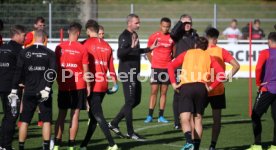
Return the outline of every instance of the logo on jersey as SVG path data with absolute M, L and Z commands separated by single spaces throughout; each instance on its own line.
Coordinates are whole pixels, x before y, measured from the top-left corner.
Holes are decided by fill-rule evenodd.
M 0 65 L 0 67 L 9 67 L 9 63 L 7 62 L 1 62 Z
M 25 55 L 26 58 L 31 58 L 32 55 L 31 52 L 27 52 Z
M 28 69 L 30 71 L 44 71 L 45 69 L 45 67 L 43 66 L 29 66 Z
M 73 68 L 77 68 L 79 66 L 77 64 L 69 63 L 61 63 L 61 67 L 65 67 L 65 68 L 69 67 Z
M 170 37 L 169 42 L 171 45 L 173 42 L 173 41 Z
M 107 62 L 99 60 L 95 60 L 95 64 L 98 65 L 102 65 L 107 66 Z

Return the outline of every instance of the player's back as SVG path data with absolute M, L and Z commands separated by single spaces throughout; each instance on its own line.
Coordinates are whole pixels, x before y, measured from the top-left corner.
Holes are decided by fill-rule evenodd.
M 83 45 L 76 41 L 66 41 L 57 46 L 55 53 L 56 53 L 58 68 L 58 80 L 59 90 L 73 90 L 82 89 L 86 87 L 86 83 L 83 78 L 84 71 L 83 68 L 83 64 L 88 64 L 88 56 L 87 51 L 84 47 Z M 69 77 L 70 73 L 72 75 Z M 65 77 L 66 74 L 66 79 Z
M 209 80 L 210 74 L 211 57 L 210 56 L 206 51 L 199 49 L 191 49 L 186 52 L 182 66 L 182 70 L 180 78 L 182 84 L 198 82 L 206 82 Z
M 102 92 L 104 91 L 105 92 L 107 88 L 107 72 L 109 69 L 111 61 L 112 55 L 112 50 L 108 43 L 106 42 L 102 39 L 94 37 L 93 37 L 89 39 L 83 45 L 87 48 L 89 57 L 89 71 L 93 73 L 95 80 L 95 82 L 92 82 L 92 86 L 94 91 Z
M 221 66 L 225 71 L 225 63 L 224 63 L 225 61 L 223 57 L 223 48 L 216 46 L 211 46 L 206 50 L 212 57 L 213 55 L 213 57 Z
M 35 44 L 23 50 L 20 54 L 18 61 L 21 61 L 18 63 L 23 63 L 22 73 L 24 85 L 25 85 L 25 93 L 34 94 L 35 94 L 44 89 L 47 84 L 47 77 L 45 73 L 46 72 L 51 70 L 48 69 L 55 69 L 55 64 L 56 62 L 55 57 L 55 53 L 51 50 L 41 44 L 42 45 L 37 45 Z

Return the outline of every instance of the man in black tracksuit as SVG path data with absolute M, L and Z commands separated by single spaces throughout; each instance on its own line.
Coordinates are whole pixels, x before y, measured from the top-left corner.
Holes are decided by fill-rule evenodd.
M 4 148 L 7 150 L 12 150 L 12 141 L 15 130 L 16 121 L 18 117 L 19 107 L 19 106 L 15 109 L 16 113 L 12 113 L 12 111 L 10 103 L 8 97 L 8 95 L 12 88 L 12 80 L 15 72 L 17 60 L 17 58 L 19 54 L 22 49 L 22 46 L 24 42 L 25 34 L 25 27 L 24 27 L 20 25 L 16 25 L 12 27 L 11 27 L 10 31 L 11 39 L 8 43 L 1 46 L 0 49 L 0 96 L 2 101 L 2 105 L 4 114 L 1 125 L 0 143 L 0 147 Z M 19 101 L 17 104 L 20 105 Z
M 192 28 L 192 17 L 186 14 L 183 14 L 180 18 L 180 19 L 177 23 L 173 28 L 170 34 L 172 39 L 173 39 L 176 44 L 176 49 L 174 53 L 174 58 L 175 58 L 180 54 L 185 51 L 186 51 L 195 47 L 195 42 L 198 37 L 198 34 L 197 34 L 195 29 Z M 174 117 L 175 122 L 174 125 L 175 129 L 180 129 L 180 122 L 178 108 L 177 110 L 179 103 L 179 93 L 175 92 L 174 95 L 173 105 Z M 195 150 L 199 147 L 198 144 L 195 143 Z M 180 70 L 177 70 L 177 75 L 180 75 Z
M 181 16 L 179 21 L 177 23 L 173 28 L 170 34 L 172 39 L 173 39 L 176 44 L 176 49 L 174 53 L 174 58 L 175 58 L 180 54 L 185 51 L 189 49 L 194 48 L 195 41 L 198 36 L 198 35 L 194 29 L 192 27 L 192 20 L 191 16 L 185 14 Z M 178 93 L 175 92 L 174 96 L 173 107 L 175 122 L 175 128 L 178 129 L 180 128 L 179 114 L 176 108 L 177 108 L 178 102 Z
M 35 43 L 31 46 L 27 48 L 20 52 L 17 63 L 16 67 L 16 71 L 13 80 L 12 86 L 12 90 L 8 97 L 12 99 L 16 97 L 17 99 L 17 90 L 19 82 L 22 80 L 25 86 L 24 91 L 22 103 L 23 108 L 20 116 L 20 120 L 22 123 L 19 129 L 19 150 L 24 150 L 24 143 L 26 139 L 28 126 L 32 118 L 37 106 L 39 107 L 41 120 L 43 121 L 43 126 L 42 131 L 44 143 L 43 144 L 43 150 L 49 150 L 51 129 L 52 113 L 52 106 L 51 87 L 56 76 L 55 72 L 56 68 L 56 64 L 55 53 L 51 50 L 47 48 L 43 45 L 45 38 L 45 33 L 41 30 L 37 30 L 34 35 L 35 39 Z
M 119 59 L 119 78 L 123 84 L 123 88 L 125 100 L 125 103 L 115 118 L 109 124 L 109 128 L 114 132 L 121 137 L 125 137 L 120 131 L 118 125 L 120 121 L 124 118 L 126 119 L 127 133 L 126 137 L 139 141 L 144 141 L 145 139 L 134 132 L 132 118 L 133 117 L 132 113 L 132 109 L 136 107 L 140 103 L 141 99 L 141 84 L 137 76 L 140 72 L 140 56 L 141 54 L 150 52 L 154 47 L 155 49 L 156 42 L 149 48 L 141 49 L 139 45 L 139 41 L 137 33 L 135 31 L 139 29 L 140 23 L 139 15 L 131 14 L 127 16 L 127 21 L 128 27 L 122 33 L 119 37 L 119 46 L 118 50 L 117 55 Z M 123 77 L 128 76 L 125 78 Z

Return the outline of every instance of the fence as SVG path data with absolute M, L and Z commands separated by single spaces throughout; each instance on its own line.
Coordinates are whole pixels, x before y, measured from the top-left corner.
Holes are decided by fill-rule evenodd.
M 170 3 L 138 4 L 103 4 L 99 3 L 98 8 L 98 20 L 105 28 L 106 38 L 118 38 L 119 35 L 126 26 L 125 17 L 131 12 L 137 13 L 141 19 L 141 27 L 139 33 L 140 39 L 145 39 L 154 31 L 158 30 L 160 18 L 165 16 L 171 18 L 174 25 L 178 20 L 180 15 L 184 13 L 190 14 L 193 18 L 193 26 L 201 36 L 205 29 L 205 28 L 210 25 L 216 26 L 220 31 L 224 30 L 229 24 L 229 22 L 232 18 L 236 18 L 239 22 L 239 28 L 240 28 L 246 25 L 248 21 L 251 21 L 256 18 L 259 18 L 262 22 L 261 26 L 267 35 L 267 33 L 274 30 L 273 27 L 276 21 L 276 3 L 274 2 L 255 4 L 212 4 L 204 2 L 200 3 L 186 2 L 180 2 L 178 3 Z M 0 8 L 0 17 L 4 22 L 5 27 L 2 33 L 4 37 L 9 37 L 9 27 L 14 24 L 22 24 L 28 27 L 29 31 L 32 28 L 34 19 L 38 16 L 45 16 L 47 25 L 49 38 L 59 38 L 59 28 L 66 28 L 71 21 L 83 21 L 79 14 L 82 10 L 80 6 L 67 4 L 44 4 L 1 4 Z M 85 32 L 83 32 L 81 37 L 86 37 Z

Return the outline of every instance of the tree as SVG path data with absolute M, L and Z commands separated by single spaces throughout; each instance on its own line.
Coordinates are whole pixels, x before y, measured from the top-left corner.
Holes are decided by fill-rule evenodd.
M 80 11 L 81 11 L 79 17 L 79 21 L 80 19 L 82 23 L 85 24 L 87 20 L 92 19 L 97 20 L 98 18 L 98 0 L 81 0 L 80 5 L 79 3 Z

